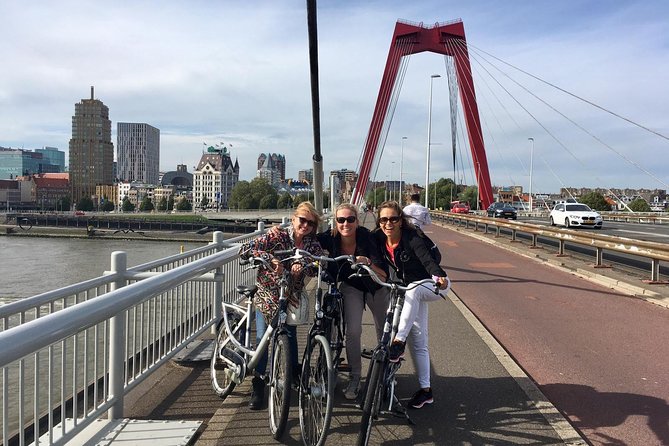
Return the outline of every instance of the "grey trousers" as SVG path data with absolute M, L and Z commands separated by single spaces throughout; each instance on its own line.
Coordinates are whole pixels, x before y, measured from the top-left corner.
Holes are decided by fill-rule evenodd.
M 381 338 L 383 331 L 386 310 L 388 305 L 389 293 L 386 288 L 382 288 L 373 294 L 367 293 L 366 298 L 366 302 L 363 298 L 364 293 L 356 288 L 345 283 L 342 283 L 339 288 L 344 298 L 344 305 L 346 324 L 346 340 L 345 338 L 347 360 L 351 368 L 351 375 L 361 376 L 361 349 L 362 319 L 365 303 L 372 313 L 376 328 L 377 340 Z

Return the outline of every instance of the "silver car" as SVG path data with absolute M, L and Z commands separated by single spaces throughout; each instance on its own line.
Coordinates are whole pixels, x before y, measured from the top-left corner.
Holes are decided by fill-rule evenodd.
M 593 227 L 596 229 L 601 229 L 603 224 L 602 216 L 598 212 L 594 211 L 587 205 L 580 203 L 558 203 L 550 213 L 550 223 L 552 226 L 557 225 L 562 225 L 567 228 L 574 227 Z

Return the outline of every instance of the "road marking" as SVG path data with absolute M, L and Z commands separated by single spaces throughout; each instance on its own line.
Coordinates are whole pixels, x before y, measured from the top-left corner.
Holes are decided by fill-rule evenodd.
M 514 269 L 515 267 L 513 264 L 505 262 L 474 262 L 468 264 L 474 268 L 482 269 L 486 268 L 487 269 Z

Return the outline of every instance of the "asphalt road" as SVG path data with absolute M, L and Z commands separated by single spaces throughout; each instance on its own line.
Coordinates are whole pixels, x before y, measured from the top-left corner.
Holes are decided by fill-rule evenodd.
M 538 385 L 545 394 L 594 445 L 650 445 L 669 444 L 669 344 L 669 309 L 638 299 L 634 299 L 555 268 L 548 268 L 531 259 L 474 239 L 458 231 L 434 228 L 434 234 L 446 251 L 445 262 L 454 283 L 454 289 L 463 301 Z

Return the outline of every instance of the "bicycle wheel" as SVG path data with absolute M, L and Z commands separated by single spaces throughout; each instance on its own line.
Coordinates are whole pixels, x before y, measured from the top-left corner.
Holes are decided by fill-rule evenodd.
M 285 334 L 280 334 L 275 340 L 272 353 L 272 361 L 270 375 L 269 412 L 270 429 L 274 438 L 278 440 L 283 434 L 286 427 L 290 402 L 290 398 L 292 374 L 292 365 L 290 356 L 289 337 Z
M 217 334 L 213 349 L 210 367 L 211 383 L 215 393 L 221 398 L 224 399 L 233 391 L 236 385 L 235 378 L 239 379 L 240 374 L 242 369 L 240 361 L 244 362 L 238 349 L 229 340 L 229 336 L 223 318 L 217 325 Z M 239 317 L 233 317 L 230 321 L 232 332 L 243 345 L 245 341 L 246 327 L 246 323 L 240 323 Z M 224 358 L 235 362 L 237 365 L 230 365 Z
M 299 418 L 303 442 L 307 446 L 322 446 L 325 442 L 332 415 L 336 377 L 331 350 L 328 342 L 324 336 L 318 335 L 310 339 L 310 344 L 303 360 L 301 383 L 299 391 Z
M 360 446 L 366 446 L 370 437 L 373 418 L 377 418 L 381 403 L 381 399 L 383 392 L 383 379 L 385 366 L 385 362 L 372 358 L 368 375 L 367 379 L 365 397 L 362 408 L 363 411 L 357 445 Z

